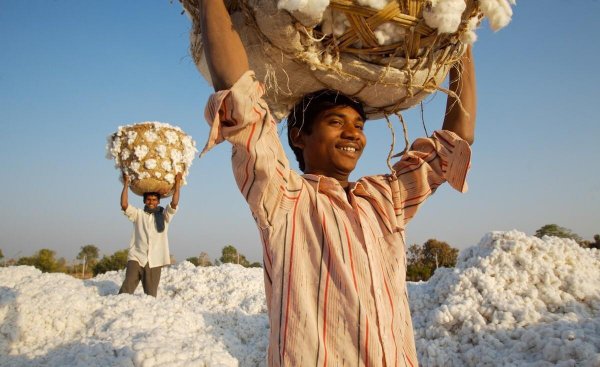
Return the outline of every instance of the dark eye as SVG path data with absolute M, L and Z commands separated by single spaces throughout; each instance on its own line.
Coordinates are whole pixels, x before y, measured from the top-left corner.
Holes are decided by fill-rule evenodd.
M 360 130 L 364 130 L 364 123 L 360 122 L 362 123 L 357 123 L 355 124 L 355 128 L 359 129 Z

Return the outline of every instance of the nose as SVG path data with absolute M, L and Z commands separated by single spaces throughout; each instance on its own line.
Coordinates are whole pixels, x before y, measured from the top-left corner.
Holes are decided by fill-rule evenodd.
M 342 132 L 342 137 L 348 139 L 356 140 L 360 139 L 360 138 L 363 133 L 361 129 L 357 127 L 352 123 L 346 123 Z

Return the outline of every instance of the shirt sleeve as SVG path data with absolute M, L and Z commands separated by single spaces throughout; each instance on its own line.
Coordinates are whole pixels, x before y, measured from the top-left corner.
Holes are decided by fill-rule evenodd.
M 430 138 L 419 138 L 412 144 L 411 149 L 393 166 L 401 185 L 402 202 L 404 211 L 404 224 L 413 218 L 421 204 L 443 183 L 447 181 L 453 188 L 461 192 L 466 192 L 468 188 L 466 181 L 466 177 L 470 164 L 471 150 L 469 144 L 453 132 L 444 130 L 434 132 Z
M 138 215 L 138 209 L 132 206 L 133 205 L 128 205 L 127 209 L 123 211 L 124 215 L 126 215 L 129 220 L 133 222 L 135 221 Z
M 233 145 L 232 164 L 233 172 L 239 189 L 248 203 L 255 218 L 262 228 L 269 226 L 282 204 L 285 193 L 289 192 L 290 186 L 299 185 L 299 175 L 290 169 L 288 160 L 281 144 L 277 131 L 277 124 L 272 117 L 268 107 L 263 98 L 265 88 L 256 80 L 253 71 L 248 71 L 239 79 L 231 89 L 217 92 L 210 97 L 205 110 L 205 117 L 210 127 L 209 138 L 202 154 L 226 139 Z
M 169 203 L 165 208 L 164 211 L 164 217 L 166 222 L 170 222 L 170 221 L 177 211 L 177 209 L 173 209 Z

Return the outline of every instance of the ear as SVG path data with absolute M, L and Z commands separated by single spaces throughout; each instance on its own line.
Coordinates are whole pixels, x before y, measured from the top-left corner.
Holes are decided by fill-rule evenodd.
M 300 129 L 296 127 L 292 127 L 290 131 L 290 136 L 292 144 L 295 148 L 304 149 L 305 145 L 304 139 L 304 135 L 300 130 Z

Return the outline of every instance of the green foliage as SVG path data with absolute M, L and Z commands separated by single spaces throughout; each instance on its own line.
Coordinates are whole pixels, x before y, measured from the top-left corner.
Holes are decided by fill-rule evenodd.
M 430 239 L 420 246 L 415 244 L 409 247 L 407 257 L 407 281 L 425 281 L 429 279 L 437 268 L 442 267 L 446 267 L 450 268 L 456 265 L 458 254 L 458 249 L 453 248 L 445 242 L 439 241 L 434 239 Z
M 567 238 L 572 239 L 579 243 L 583 240 L 580 236 L 574 233 L 569 229 L 559 226 L 555 224 L 547 224 L 538 229 L 535 233 L 535 237 L 541 238 L 546 235 L 551 236 L 562 238 Z
M 241 265 L 247 268 L 250 264 L 244 255 L 240 254 L 234 246 L 229 245 L 222 248 L 222 255 L 219 259 L 221 263 L 232 263 Z
M 76 258 L 79 260 L 83 260 L 85 258 L 87 262 L 91 264 L 95 262 L 99 257 L 99 249 L 95 245 L 89 244 L 88 245 L 82 246 L 81 249 Z
M 195 266 L 199 266 L 199 261 L 198 257 L 190 257 L 185 260 L 188 261 L 194 265 Z
M 248 267 L 253 268 L 262 268 L 262 264 L 259 262 L 255 262 L 251 263 Z
M 190 262 L 196 266 L 200 266 L 204 267 L 211 266 L 213 265 L 208 254 L 204 252 L 203 252 L 197 257 L 192 257 L 185 259 Z
M 0 260 L 4 259 L 3 251 L 0 249 Z
M 123 269 L 126 267 L 127 263 L 128 250 L 121 250 L 116 252 L 109 257 L 105 256 L 93 267 L 93 272 L 94 276 L 110 271 L 114 271 Z
M 17 265 L 26 265 L 33 266 L 37 268 L 43 272 L 66 272 L 66 262 L 63 258 L 55 259 L 55 252 L 49 249 L 40 249 L 34 256 L 28 257 L 22 257 L 17 261 Z

